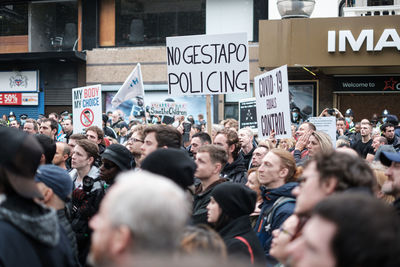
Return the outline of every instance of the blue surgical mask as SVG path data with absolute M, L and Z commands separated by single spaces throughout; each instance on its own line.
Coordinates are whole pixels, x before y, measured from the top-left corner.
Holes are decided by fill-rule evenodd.
M 387 119 L 387 117 L 383 117 L 382 120 L 383 123 L 386 123 Z
M 293 112 L 292 115 L 292 116 L 295 121 L 298 117 L 298 113 L 297 112 Z
M 22 124 L 26 123 L 24 122 L 26 121 L 21 119 L 20 122 Z
M 13 118 L 9 118 L 9 120 L 10 122 L 16 120 Z
M 351 121 L 352 120 L 348 117 L 345 118 L 346 122 L 350 123 Z

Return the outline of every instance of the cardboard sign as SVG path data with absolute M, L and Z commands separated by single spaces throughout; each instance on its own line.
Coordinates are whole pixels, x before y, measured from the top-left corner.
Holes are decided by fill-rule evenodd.
M 312 123 L 316 126 L 316 130 L 319 131 L 323 132 L 329 135 L 333 145 L 333 147 L 336 147 L 336 118 L 332 116 L 330 117 L 310 117 L 308 121 Z
M 287 66 L 283 66 L 265 73 L 254 78 L 257 111 L 258 135 L 261 140 L 269 137 L 271 131 L 275 131 L 275 137 L 278 139 L 291 137 L 291 131 L 289 89 L 288 83 Z
M 177 116 L 187 116 L 187 103 L 166 102 L 151 102 L 151 106 L 149 111 L 150 115 L 158 115 Z
M 239 101 L 239 128 L 241 129 L 246 127 L 250 127 L 253 131 L 253 132 L 257 133 L 258 129 L 257 119 L 256 102 L 256 98 L 250 98 L 246 99 L 243 99 Z
M 166 42 L 167 46 L 168 93 L 171 95 L 196 95 L 221 94 L 246 92 L 250 90 L 249 83 L 249 57 L 247 35 L 246 33 L 238 33 L 236 34 L 206 35 L 200 35 L 177 37 L 168 37 Z
M 72 90 L 73 108 L 73 133 L 82 133 L 87 128 L 91 126 L 97 126 L 102 129 L 102 108 L 101 89 L 101 85 L 94 85 L 85 87 L 75 88 Z

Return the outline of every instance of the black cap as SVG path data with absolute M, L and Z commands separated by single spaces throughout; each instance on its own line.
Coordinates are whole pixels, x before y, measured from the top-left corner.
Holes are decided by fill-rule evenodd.
M 124 146 L 120 144 L 113 144 L 109 146 L 105 149 L 105 151 L 101 155 L 103 159 L 106 159 L 111 161 L 115 164 L 121 169 L 119 170 L 126 170 L 131 169 L 132 157 L 132 156 L 129 150 Z
M 146 157 L 141 164 L 141 168 L 150 172 L 164 176 L 171 179 L 182 188 L 185 189 L 194 183 L 194 173 L 196 169 L 196 165 L 192 159 L 191 159 L 186 151 L 179 149 L 169 148 L 167 149 L 159 149 L 153 152 Z
M 226 214 L 233 219 L 238 218 L 238 217 L 251 214 L 255 209 L 257 195 L 256 192 L 241 184 L 229 182 L 224 182 L 224 183 L 217 185 L 212 191 L 211 195 L 219 205 Z
M 27 114 L 21 114 L 20 117 L 20 119 L 25 120 L 29 117 L 28 116 Z
M 43 152 L 41 146 L 33 136 L 17 129 L 12 128 L 0 127 L 0 139 L 4 141 L 0 150 L 0 166 L 4 167 L 9 182 L 13 189 L 20 195 L 27 198 L 36 198 L 34 197 L 43 198 L 35 183 L 34 178 L 35 174 L 40 162 L 41 156 Z

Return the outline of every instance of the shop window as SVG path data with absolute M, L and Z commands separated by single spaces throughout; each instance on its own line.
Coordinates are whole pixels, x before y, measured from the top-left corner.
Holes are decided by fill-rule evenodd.
M 30 34 L 31 52 L 60 51 L 66 51 L 76 49 L 77 37 L 78 39 L 77 30 L 77 16 L 78 18 L 77 4 L 77 0 L 73 0 L 69 1 L 59 1 L 33 2 L 30 6 Z
M 0 36 L 5 36 L 28 35 L 28 4 L 13 4 L 9 5 L 0 5 Z
M 184 1 L 180 0 L 116 0 L 116 46 L 123 46 L 144 45 L 161 44 L 165 44 L 165 37 L 201 34 L 205 34 L 205 10 L 206 0 L 188 0 Z

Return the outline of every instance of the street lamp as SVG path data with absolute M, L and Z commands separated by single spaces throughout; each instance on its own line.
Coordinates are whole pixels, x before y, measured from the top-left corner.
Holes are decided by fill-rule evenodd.
M 277 3 L 278 9 L 280 14 L 283 19 L 290 18 L 309 18 L 312 13 L 314 9 L 315 4 L 315 0 L 278 0 Z

